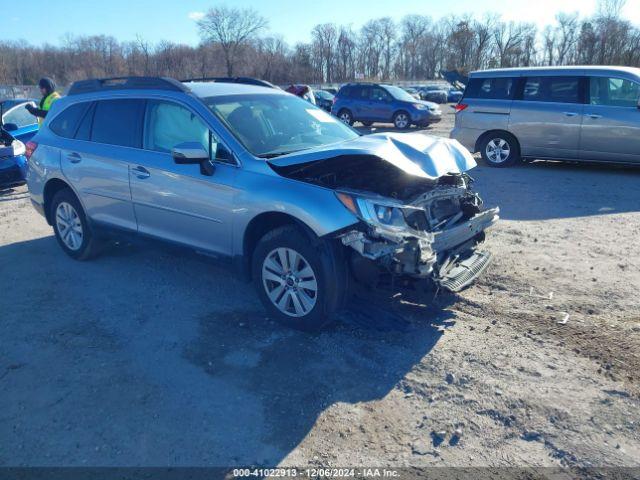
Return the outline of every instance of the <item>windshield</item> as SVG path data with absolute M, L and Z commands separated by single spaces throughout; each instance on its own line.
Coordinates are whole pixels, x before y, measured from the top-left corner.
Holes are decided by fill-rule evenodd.
M 332 100 L 334 96 L 330 93 L 322 90 L 318 90 L 314 92 L 314 93 L 317 98 L 320 98 L 326 100 Z
M 385 86 L 384 88 L 397 100 L 413 102 L 417 100 L 400 87 L 392 86 Z
M 237 95 L 205 98 L 204 102 L 226 125 L 233 135 L 254 155 L 266 158 L 357 138 L 358 134 L 335 117 L 307 102 L 292 95 L 257 94 L 255 95 Z

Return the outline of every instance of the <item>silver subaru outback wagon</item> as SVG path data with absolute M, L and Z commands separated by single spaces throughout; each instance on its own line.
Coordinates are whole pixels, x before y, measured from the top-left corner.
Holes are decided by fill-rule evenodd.
M 457 141 L 418 134 L 378 134 L 362 136 L 326 112 L 290 94 L 268 87 L 218 82 L 179 82 L 168 78 L 130 77 L 76 82 L 65 97 L 56 102 L 38 134 L 26 147 L 29 158 L 28 183 L 33 205 L 51 224 L 61 248 L 74 259 L 85 260 L 96 254 L 99 244 L 113 232 L 131 232 L 183 245 L 200 252 L 229 258 L 245 279 L 254 281 L 258 294 L 272 317 L 299 329 L 317 329 L 324 325 L 346 301 L 353 281 L 374 284 L 379 275 L 401 276 L 456 291 L 470 284 L 488 265 L 491 255 L 478 249 L 484 238 L 484 230 L 498 219 L 498 209 L 484 209 L 465 172 L 476 166 L 472 157 Z

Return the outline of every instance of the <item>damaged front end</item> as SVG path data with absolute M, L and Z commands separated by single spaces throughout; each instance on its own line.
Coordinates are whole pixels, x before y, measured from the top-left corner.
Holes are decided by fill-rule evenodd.
M 452 291 L 458 291 L 469 285 L 490 263 L 491 255 L 476 248 L 484 241 L 484 231 L 498 220 L 499 208 L 483 210 L 481 198 L 469 188 L 472 181 L 467 174 L 452 174 L 441 178 L 430 190 L 416 196 L 407 202 L 396 202 L 344 192 L 337 192 L 338 197 L 346 207 L 352 209 L 363 221 L 357 228 L 339 235 L 341 242 L 356 251 L 364 258 L 394 275 L 433 280 L 438 285 Z M 363 260 L 356 259 L 351 265 L 355 275 L 365 281 L 373 277 L 371 269 Z
M 327 158 L 284 158 L 271 166 L 280 175 L 333 189 L 341 203 L 361 220 L 355 227 L 335 234 L 339 240 L 358 254 L 351 256 L 351 268 L 357 280 L 372 283 L 381 270 L 397 276 L 432 280 L 437 285 L 452 291 L 460 291 L 481 274 L 490 263 L 491 255 L 478 249 L 485 237 L 485 230 L 498 220 L 499 208 L 483 209 L 483 200 L 470 188 L 473 181 L 465 172 L 476 165 L 470 153 L 456 141 L 417 134 L 378 134 L 366 136 Z

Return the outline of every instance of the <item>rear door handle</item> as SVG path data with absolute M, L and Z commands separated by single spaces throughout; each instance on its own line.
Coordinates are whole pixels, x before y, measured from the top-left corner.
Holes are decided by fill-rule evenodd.
M 81 162 L 82 158 L 81 155 L 76 152 L 72 152 L 72 153 L 67 154 L 67 159 L 72 163 L 77 163 Z
M 572 117 L 577 116 L 577 113 L 575 112 L 564 112 L 564 115 L 568 117 Z
M 150 172 L 145 168 L 141 166 L 130 167 L 132 172 L 137 178 L 141 179 L 145 179 L 150 177 Z
M 594 114 L 587 114 L 589 118 L 596 119 L 598 119 L 602 118 L 602 115 Z

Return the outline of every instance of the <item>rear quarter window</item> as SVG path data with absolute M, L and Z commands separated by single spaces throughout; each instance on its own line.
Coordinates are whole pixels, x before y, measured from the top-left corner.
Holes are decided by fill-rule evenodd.
M 84 103 L 79 103 L 71 105 L 65 109 L 53 119 L 49 126 L 50 130 L 54 132 L 55 134 L 65 138 L 73 138 L 80 121 L 86 112 L 91 102 L 86 102 Z
M 508 100 L 513 98 L 515 86 L 515 78 L 505 77 L 496 77 L 494 78 L 471 78 L 464 93 L 464 98 L 479 99 L 497 99 Z
M 96 103 L 92 126 L 91 141 L 106 144 L 137 148 L 141 148 L 142 144 L 142 125 L 146 102 L 140 99 L 120 99 L 116 100 L 103 100 Z

